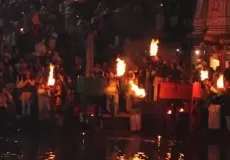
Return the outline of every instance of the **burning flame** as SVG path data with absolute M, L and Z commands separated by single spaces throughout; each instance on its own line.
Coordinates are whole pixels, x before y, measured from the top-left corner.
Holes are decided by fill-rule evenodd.
M 50 86 L 53 86 L 55 84 L 54 73 L 54 65 L 50 64 L 49 68 L 50 68 L 48 80 L 48 84 L 46 85 Z
M 158 45 L 159 41 L 157 40 L 152 39 L 150 46 L 150 56 L 157 56 L 158 49 Z
M 145 89 L 141 88 L 140 88 L 132 81 L 129 82 L 131 86 L 131 91 L 133 91 L 135 95 L 136 96 L 140 98 L 144 98 L 146 96 Z
M 217 82 L 217 87 L 220 88 L 224 88 L 224 78 L 222 74 L 221 74 L 218 79 Z
M 201 69 L 200 74 L 201 81 L 203 81 L 207 79 L 208 79 L 208 71 L 206 70 L 202 70 Z
M 117 58 L 116 62 L 117 60 L 117 65 L 116 69 L 117 73 L 117 77 L 118 75 L 119 77 L 124 75 L 126 68 L 126 62 L 125 64 L 124 60 L 122 60 L 118 58 Z

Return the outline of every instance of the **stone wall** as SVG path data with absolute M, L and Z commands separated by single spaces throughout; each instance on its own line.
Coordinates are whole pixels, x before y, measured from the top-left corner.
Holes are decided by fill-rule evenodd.
M 213 36 L 222 37 L 226 35 L 230 35 L 230 0 L 198 0 L 196 10 L 196 14 L 194 20 L 194 34 L 202 34 L 201 30 L 205 28 L 207 29 L 207 30 L 206 34 L 209 35 Z

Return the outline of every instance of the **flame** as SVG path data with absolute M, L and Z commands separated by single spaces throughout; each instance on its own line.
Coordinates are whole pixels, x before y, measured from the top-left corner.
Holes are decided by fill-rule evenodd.
M 158 49 L 158 45 L 159 41 L 157 40 L 152 39 L 150 46 L 150 56 L 157 56 Z
M 217 87 L 220 88 L 224 88 L 224 78 L 223 74 L 221 74 L 218 79 L 217 82 Z
M 116 69 L 117 73 L 117 77 L 118 75 L 119 77 L 124 75 L 126 68 L 126 62 L 125 64 L 124 60 L 122 60 L 118 58 L 117 58 L 116 62 L 117 60 L 117 65 Z
M 206 70 L 202 70 L 201 69 L 200 74 L 201 81 L 203 81 L 207 79 L 208 79 L 209 75 L 208 77 L 208 71 Z
M 143 98 L 146 96 L 145 89 L 141 88 L 140 88 L 132 81 L 129 82 L 131 86 L 131 91 L 133 91 L 136 97 Z
M 50 64 L 49 68 L 50 68 L 49 74 L 48 81 L 47 85 L 49 86 L 53 86 L 55 84 L 54 73 L 54 65 Z

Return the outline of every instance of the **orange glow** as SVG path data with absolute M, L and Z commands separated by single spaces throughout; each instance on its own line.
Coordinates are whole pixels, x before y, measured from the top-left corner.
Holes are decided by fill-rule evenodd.
M 201 81 L 203 81 L 207 79 L 208 79 L 208 71 L 206 70 L 202 70 L 201 69 L 200 74 Z
M 49 86 L 53 86 L 55 84 L 54 73 L 54 65 L 50 64 L 49 69 L 50 69 L 49 74 L 48 81 L 47 85 Z
M 143 152 L 139 152 L 135 154 L 130 157 L 129 160 L 144 160 L 149 159 L 147 155 Z M 115 159 L 120 160 L 125 160 L 128 159 L 124 157 L 126 157 L 125 153 L 123 156 L 120 156 Z
M 158 141 L 160 141 L 162 138 L 162 136 L 157 136 Z
M 181 113 L 185 111 L 182 107 L 181 109 L 180 107 L 179 112 L 181 112 Z
M 136 97 L 140 98 L 144 98 L 146 96 L 145 89 L 141 88 L 140 88 L 132 81 L 129 82 L 131 87 L 131 91 L 133 91 Z
M 119 76 L 123 76 L 126 70 L 126 62 L 125 64 L 124 60 L 122 60 L 119 58 L 117 58 L 116 62 L 117 60 L 117 68 L 116 66 L 117 76 L 121 77 Z
M 224 78 L 222 74 L 221 74 L 218 79 L 217 82 L 217 87 L 220 88 L 224 88 Z
M 159 41 L 157 40 L 152 39 L 150 46 L 150 56 L 157 56 L 158 48 Z
M 167 113 L 169 115 L 173 114 L 172 113 L 172 110 L 168 110 Z

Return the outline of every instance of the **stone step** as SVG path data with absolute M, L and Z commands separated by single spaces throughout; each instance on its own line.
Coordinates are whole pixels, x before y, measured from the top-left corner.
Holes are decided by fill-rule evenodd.
M 114 118 L 110 117 L 104 117 L 106 118 L 102 118 L 102 123 L 103 129 L 116 129 L 129 130 L 130 126 L 129 128 L 130 125 L 129 122 L 129 118 L 117 117 Z
M 109 117 L 106 117 L 102 118 L 102 125 L 104 129 L 118 129 L 129 130 L 130 128 L 130 118 L 128 117 L 117 117 L 113 118 Z M 159 123 L 159 121 L 155 119 L 153 118 L 155 117 L 149 116 L 143 116 L 142 119 L 142 129 L 144 130 L 148 130 L 154 127 L 155 126 L 156 126 L 155 122 Z

